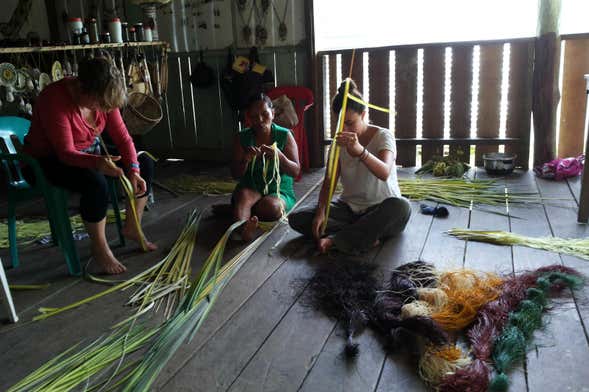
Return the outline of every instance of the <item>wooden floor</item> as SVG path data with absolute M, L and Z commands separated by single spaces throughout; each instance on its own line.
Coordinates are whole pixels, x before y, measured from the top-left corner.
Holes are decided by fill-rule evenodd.
M 283 223 L 255 252 L 228 285 L 193 341 L 182 346 L 158 378 L 157 391 L 419 391 L 427 389 L 417 375 L 415 364 L 402 354 L 386 354 L 375 336 L 368 331 L 359 337 L 361 354 L 354 364 L 347 363 L 341 356 L 343 345 L 342 332 L 337 323 L 303 306 L 304 281 L 319 263 L 337 262 L 316 254 L 313 247 Z M 405 232 L 399 237 L 386 242 L 366 256 L 384 270 L 418 259 L 434 263 L 438 268 L 464 267 L 506 273 L 557 263 L 573 267 L 589 275 L 589 261 L 522 247 L 507 247 L 460 241 L 443 233 L 451 228 L 503 230 L 535 236 L 584 237 L 589 234 L 589 226 L 576 224 L 580 179 L 564 182 L 553 182 L 536 179 L 531 173 L 517 173 L 503 181 L 510 188 L 538 190 L 543 197 L 559 199 L 547 201 L 543 205 L 509 206 L 509 217 L 490 212 L 449 207 L 450 215 L 446 220 L 419 214 L 419 203 L 412 202 L 413 214 Z M 5 389 L 60 352 L 83 339 L 95 338 L 129 314 L 131 309 L 123 306 L 128 294 L 117 293 L 71 311 L 40 322 L 28 323 L 40 306 L 62 306 L 99 291 L 105 287 L 68 276 L 59 250 L 51 247 L 32 246 L 20 252 L 22 267 L 7 272 L 10 283 L 52 283 L 44 290 L 14 292 L 15 305 L 22 321 L 15 326 L 8 324 L 0 325 L 0 391 Z M 558 301 L 549 316 L 545 330 L 538 333 L 524 363 L 510 374 L 512 391 L 589 391 L 589 286 L 581 291 Z M 161 247 L 157 252 L 142 255 L 132 246 L 115 249 L 115 254 L 130 268 L 127 277 L 160 260 L 171 247 L 189 211 L 229 200 L 225 197 L 183 195 L 177 198 L 157 188 L 156 205 L 145 216 L 145 233 Z M 208 217 L 201 224 L 201 234 L 192 264 L 195 272 L 229 223 Z M 297 197 L 310 194 L 301 204 L 315 203 L 322 172 L 307 174 L 296 186 Z M 86 239 L 78 244 L 83 261 L 90 257 Z M 227 254 L 235 253 L 241 245 L 231 243 Z M 400 176 L 411 176 L 412 169 L 400 170 Z M 7 250 L 1 250 L 0 257 L 8 264 Z M 484 177 L 484 172 L 476 171 L 477 177 Z

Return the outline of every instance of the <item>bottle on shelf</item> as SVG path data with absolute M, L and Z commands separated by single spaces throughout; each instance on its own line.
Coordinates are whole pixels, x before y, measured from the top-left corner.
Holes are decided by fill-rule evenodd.
M 115 17 L 109 22 L 108 27 L 111 38 L 112 43 L 122 43 L 123 41 L 121 26 L 121 22 L 120 19 Z

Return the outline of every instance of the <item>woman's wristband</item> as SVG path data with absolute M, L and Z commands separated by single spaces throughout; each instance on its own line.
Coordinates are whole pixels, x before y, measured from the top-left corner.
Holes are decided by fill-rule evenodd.
M 352 157 L 357 158 L 361 160 L 362 159 L 361 157 L 365 154 L 367 150 L 365 146 L 364 145 L 363 151 L 359 154 L 355 156 Z
M 365 147 L 364 150 L 360 156 L 359 159 L 361 162 L 364 162 L 368 157 L 370 153 L 369 152 Z

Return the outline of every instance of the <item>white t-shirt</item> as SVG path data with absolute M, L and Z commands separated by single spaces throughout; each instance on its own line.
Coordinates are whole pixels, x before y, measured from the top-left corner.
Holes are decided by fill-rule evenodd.
M 396 170 L 396 166 L 394 162 L 388 179 L 385 181 L 379 179 L 367 168 L 365 164 L 358 159 L 350 156 L 345 148 L 341 148 L 340 153 L 340 180 L 343 186 L 343 192 L 340 197 L 340 200 L 348 204 L 354 213 L 359 213 L 374 205 L 378 204 L 390 197 L 401 197 L 401 194 L 398 183 Z M 387 129 L 379 127 L 366 147 L 369 152 L 376 156 L 383 150 L 388 150 L 392 152 L 395 160 L 396 156 L 396 146 L 394 137 L 391 131 Z

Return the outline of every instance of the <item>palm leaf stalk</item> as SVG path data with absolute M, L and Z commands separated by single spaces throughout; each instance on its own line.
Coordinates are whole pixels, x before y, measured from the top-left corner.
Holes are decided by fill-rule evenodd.
M 346 78 L 341 108 L 338 117 L 336 132 L 333 138 L 328 157 L 328 162 L 326 174 L 326 180 L 329 180 L 328 200 L 325 211 L 325 217 L 321 229 L 321 233 L 324 233 L 326 228 L 330 211 L 330 202 L 335 192 L 337 184 L 336 179 L 336 175 L 339 163 L 340 147 L 336 142 L 336 137 L 343 131 L 345 114 L 347 109 L 347 103 L 349 94 L 350 78 Z M 354 61 L 355 49 L 352 54 L 352 57 L 350 69 L 350 75 Z
M 40 314 L 34 317 L 34 321 L 41 320 L 75 308 L 112 293 L 123 290 L 135 285 L 140 285 L 140 289 L 131 296 L 130 304 L 140 304 L 139 312 L 150 303 L 156 301 L 158 306 L 165 303 L 165 315 L 169 316 L 175 303 L 182 298 L 187 287 L 190 274 L 190 260 L 196 239 L 196 235 L 200 221 L 201 213 L 195 210 L 191 213 L 186 224 L 168 255 L 158 263 L 128 280 L 119 283 L 103 291 L 66 306 L 58 308 L 39 308 Z M 110 280 L 92 278 L 93 280 L 105 283 L 112 283 Z
M 57 356 L 8 389 L 8 392 L 35 391 L 50 391 L 55 392 L 68 391 L 85 384 L 90 384 L 90 378 L 101 374 L 108 373 L 109 368 L 126 355 L 141 349 L 147 345 L 159 331 L 159 327 L 150 328 L 140 325 L 135 325 L 130 328 L 121 328 L 108 335 L 104 335 L 77 351 L 79 344 L 75 345 Z M 124 367 L 121 371 L 121 374 L 128 368 Z
M 161 371 L 180 346 L 186 341 L 190 341 L 201 326 L 223 289 L 251 254 L 270 233 L 270 231 L 259 237 L 230 260 L 222 267 L 223 256 L 226 243 L 231 233 L 245 222 L 241 221 L 232 225 L 219 241 L 205 262 L 197 277 L 193 281 L 189 291 L 173 316 L 166 322 L 157 338 L 153 341 L 142 361 L 132 372 L 133 373 L 122 391 L 142 391 L 149 390 Z
M 541 203 L 545 198 L 540 197 L 536 192 L 515 192 L 499 185 L 493 180 L 442 179 L 428 179 L 416 178 L 414 179 L 399 179 L 399 184 L 402 194 L 406 197 L 413 200 L 428 200 L 459 207 L 468 208 L 472 206 L 488 205 L 495 206 L 504 205 L 507 203 Z
M 138 217 L 135 199 L 134 189 L 129 179 L 123 174 L 119 178 L 124 191 L 127 197 L 129 204 L 131 217 L 136 228 L 138 234 L 140 245 L 143 251 L 148 251 L 145 237 Z M 115 165 L 101 136 L 98 136 L 99 141 L 109 161 L 114 165 Z
M 555 237 L 530 237 L 503 231 L 484 231 L 461 229 L 450 229 L 448 234 L 464 240 L 469 240 L 509 246 L 516 245 L 545 250 L 557 253 L 566 254 L 589 260 L 589 238 L 570 238 L 570 239 Z

